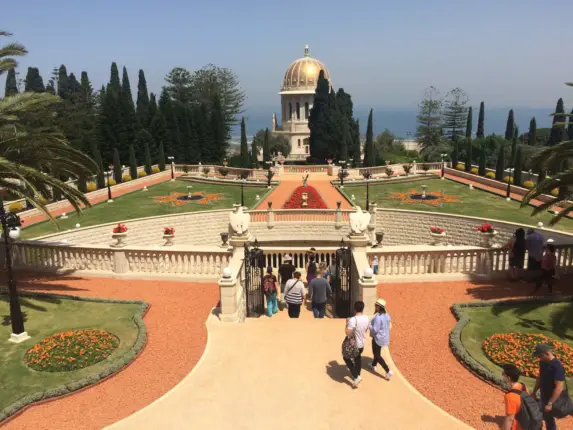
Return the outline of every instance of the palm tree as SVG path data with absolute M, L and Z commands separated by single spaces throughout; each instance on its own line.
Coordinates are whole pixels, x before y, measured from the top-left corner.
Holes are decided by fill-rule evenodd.
M 522 203 L 522 207 L 527 205 L 530 201 L 543 194 L 550 194 L 553 189 L 571 189 L 573 186 L 573 167 L 569 163 L 565 169 L 538 183 L 525 197 Z M 539 168 L 539 172 L 549 170 L 552 166 L 559 166 L 565 160 L 573 159 L 573 140 L 568 140 L 548 148 L 544 150 L 532 160 L 532 164 Z M 573 196 L 569 193 L 566 194 L 560 193 L 560 195 L 550 201 L 539 206 L 534 209 L 533 214 L 534 215 L 547 210 L 556 205 L 562 206 L 562 210 L 550 221 L 550 225 L 554 225 L 567 215 L 573 212 Z M 573 121 L 573 114 L 559 114 L 570 118 L 569 121 Z M 561 127 L 565 127 L 566 123 L 555 123 L 554 126 Z M 565 84 L 573 88 L 573 81 Z
M 40 209 L 52 220 L 51 216 L 43 207 L 46 199 L 53 193 L 58 193 L 70 202 L 79 213 L 82 204 L 89 206 L 89 202 L 80 191 L 47 172 L 57 172 L 62 175 L 76 178 L 83 174 L 96 173 L 98 169 L 96 163 L 80 151 L 71 147 L 63 134 L 53 125 L 54 109 L 61 101 L 59 97 L 46 93 L 37 93 L 27 92 L 0 99 L 0 187 L 14 195 L 27 200 L 34 206 Z M 18 63 L 8 55 L 23 55 L 27 52 L 23 46 L 13 43 L 0 48 L 0 74 Z M 0 36 L 10 35 L 0 30 Z

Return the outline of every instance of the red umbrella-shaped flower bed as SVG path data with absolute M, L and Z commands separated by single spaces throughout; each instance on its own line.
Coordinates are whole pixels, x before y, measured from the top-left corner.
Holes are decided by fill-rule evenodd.
M 296 188 L 282 208 L 285 209 L 303 209 L 302 202 L 303 204 L 303 193 L 307 193 L 308 196 L 307 201 L 307 205 L 304 209 L 326 209 L 327 207 L 317 190 L 314 187 L 306 185 L 308 186 L 300 186 Z

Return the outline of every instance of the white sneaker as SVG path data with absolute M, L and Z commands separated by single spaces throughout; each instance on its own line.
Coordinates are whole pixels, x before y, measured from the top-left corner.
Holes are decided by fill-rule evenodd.
M 361 376 L 358 376 L 353 382 L 352 386 L 355 387 L 359 386 L 358 385 L 362 380 Z
M 386 375 L 386 379 L 389 380 L 390 380 L 393 374 L 391 370 L 389 370 Z
M 370 362 L 368 365 L 369 369 L 370 369 L 374 372 L 377 372 L 376 366 L 371 364 Z

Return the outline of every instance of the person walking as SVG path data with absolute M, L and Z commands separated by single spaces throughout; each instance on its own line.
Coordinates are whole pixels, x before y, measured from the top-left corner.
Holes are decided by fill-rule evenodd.
M 277 279 L 273 272 L 272 266 L 268 266 L 266 275 L 263 278 L 263 291 L 266 298 L 267 304 L 267 316 L 271 317 L 278 312 L 277 292 Z
M 366 331 L 368 330 L 369 322 L 368 316 L 363 314 L 365 303 L 361 301 L 357 301 L 354 305 L 355 315 L 347 320 L 346 330 L 345 331 L 347 336 L 352 335 L 354 336 L 356 346 L 358 350 L 358 355 L 352 359 L 353 358 L 343 358 L 353 378 L 352 386 L 356 388 L 362 380 L 361 375 L 361 370 L 362 364 L 361 359 L 361 355 L 363 351 L 366 337 Z
M 555 417 L 553 411 L 553 406 L 560 396 L 565 387 L 565 370 L 562 364 L 554 355 L 550 346 L 546 344 L 537 344 L 533 355 L 539 359 L 539 373 L 532 394 L 533 398 L 537 398 L 537 393 L 540 392 L 541 404 L 546 430 L 556 430 L 556 426 Z
M 332 295 L 332 290 L 329 282 L 318 273 L 318 276 L 311 280 L 310 284 L 309 282 L 308 294 L 311 300 L 312 307 L 313 313 L 315 318 L 324 318 L 325 314 L 325 309 L 328 298 Z
M 305 289 L 303 281 L 300 279 L 302 274 L 298 271 L 294 271 L 293 278 L 288 280 L 285 285 L 284 295 L 284 299 L 288 307 L 288 314 L 290 318 L 299 318 L 301 306 L 305 300 Z
M 289 254 L 285 254 L 283 258 L 283 262 L 280 266 L 278 270 L 280 281 L 280 290 L 279 294 L 282 294 L 284 300 L 286 282 L 291 279 L 296 268 L 292 263 L 292 258 Z
M 526 239 L 526 249 L 528 253 L 528 262 L 527 269 L 530 274 L 531 278 L 534 278 L 541 269 L 541 262 L 543 254 L 544 240 L 542 236 L 537 232 L 533 229 L 528 229 Z
M 317 274 L 317 265 L 315 259 L 315 254 L 309 254 L 308 257 L 308 262 L 306 266 L 306 276 L 307 284 L 310 285 L 311 281 L 316 278 Z
M 392 372 L 381 355 L 381 348 L 389 345 L 391 325 L 391 319 L 386 309 L 386 302 L 382 299 L 378 299 L 375 304 L 375 314 L 368 327 L 372 340 L 373 361 L 370 366 L 372 370 L 376 372 L 376 368 L 377 364 L 380 364 L 384 370 L 386 375 L 385 377 L 388 381 L 392 376 Z
M 536 294 L 545 281 L 547 283 L 550 295 L 552 294 L 553 288 L 553 281 L 555 274 L 556 263 L 555 246 L 549 242 L 546 246 L 546 250 L 542 258 L 541 268 L 541 272 L 537 280 L 535 290 L 534 288 L 533 294 Z
M 509 259 L 509 271 L 510 279 L 514 281 L 518 280 L 521 275 L 521 272 L 524 267 L 525 254 L 526 248 L 525 232 L 523 228 L 518 228 L 512 237 L 508 242 L 505 247 L 510 250 Z

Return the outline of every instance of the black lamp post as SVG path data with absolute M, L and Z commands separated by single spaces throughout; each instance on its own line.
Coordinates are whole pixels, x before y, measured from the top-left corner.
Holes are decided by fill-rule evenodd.
M 371 177 L 371 172 L 367 171 L 363 173 L 363 175 L 366 181 L 366 210 L 369 210 L 369 180 Z
M 169 156 L 167 157 L 171 165 L 171 180 L 174 180 L 174 158 L 173 156 Z
M 107 180 L 108 198 L 108 202 L 112 202 L 112 194 L 111 189 L 110 182 L 112 171 L 112 165 L 108 165 Z
M 13 275 L 11 248 L 9 237 L 16 238 L 20 235 L 17 227 L 21 226 L 21 222 L 18 216 L 12 213 L 5 214 L 4 205 L 2 194 L 3 190 L 0 190 L 0 219 L 2 230 L 2 234 L 4 241 L 8 279 L 10 317 L 12 332 L 13 335 L 21 335 L 25 333 L 24 320 L 20 304 L 16 286 L 16 282 Z
M 511 183 L 512 173 L 514 169 L 511 167 L 509 167 L 508 170 L 509 171 L 507 185 L 506 195 L 506 199 L 509 200 L 511 199 Z
M 240 180 L 241 192 L 241 205 L 243 208 L 244 204 L 244 184 L 245 180 L 243 179 Z
M 342 188 L 344 185 L 344 179 L 346 172 L 346 166 L 347 162 L 345 160 L 341 160 L 340 163 L 341 166 L 339 172 L 340 184 Z

